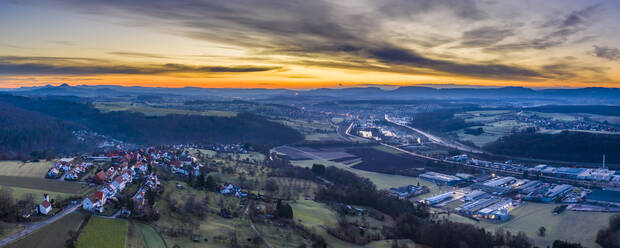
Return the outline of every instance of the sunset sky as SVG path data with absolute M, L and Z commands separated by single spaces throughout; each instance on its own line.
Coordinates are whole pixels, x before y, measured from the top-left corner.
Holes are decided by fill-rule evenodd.
M 449 84 L 543 87 L 620 87 L 620 1 L 561 0 L 517 1 L 487 0 L 273 0 L 108 0 L 100 1 L 78 0 L 0 0 L 0 88 L 68 83 L 72 85 L 101 84 L 177 87 L 189 86 L 218 87 L 303 88 L 378 85 Z

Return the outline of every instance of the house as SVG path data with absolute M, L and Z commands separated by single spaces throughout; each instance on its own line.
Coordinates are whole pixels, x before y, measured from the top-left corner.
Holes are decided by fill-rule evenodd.
M 94 179 L 97 183 L 102 184 L 107 180 L 107 176 L 106 172 L 102 171 L 101 171 L 97 173 L 93 179 Z
M 93 211 L 98 211 L 102 212 L 103 209 L 102 208 L 103 204 L 102 203 L 97 196 L 93 193 L 83 200 L 82 204 L 82 208 L 85 210 L 95 212 Z
M 52 208 L 52 206 L 50 202 L 49 201 L 49 196 L 46 194 L 44 194 L 44 199 L 39 206 L 39 212 L 44 215 L 46 215 L 51 212 Z
M 113 181 L 111 185 L 112 185 L 119 191 L 123 191 L 126 185 L 126 183 L 122 176 L 117 176 Z

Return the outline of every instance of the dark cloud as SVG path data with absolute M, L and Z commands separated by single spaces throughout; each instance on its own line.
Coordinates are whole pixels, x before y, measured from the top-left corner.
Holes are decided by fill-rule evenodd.
M 486 48 L 487 51 L 512 51 L 526 49 L 544 49 L 557 46 L 564 44 L 574 35 L 586 30 L 592 24 L 592 20 L 596 15 L 600 9 L 601 4 L 593 4 L 572 12 L 560 18 L 553 18 L 539 27 L 544 30 L 543 34 L 538 38 L 510 43 L 504 44 L 500 44 Z
M 461 63 L 444 60 L 432 59 L 421 56 L 415 52 L 404 49 L 393 47 L 387 47 L 383 48 L 375 49 L 369 51 L 369 55 L 387 64 L 398 64 L 421 68 L 426 68 L 451 74 L 479 77 L 494 78 L 517 79 L 525 79 L 531 77 L 544 77 L 541 74 L 533 70 L 514 66 L 510 66 L 498 64 L 473 64 Z
M 486 26 L 467 31 L 463 33 L 461 43 L 461 47 L 485 47 L 489 46 L 494 45 L 499 42 L 510 36 L 514 35 L 514 31 L 509 28 L 502 28 L 496 27 Z
M 129 52 L 120 51 L 117 51 L 113 52 L 109 52 L 108 54 L 120 56 L 125 57 L 145 58 L 152 58 L 163 59 L 170 58 L 170 57 L 162 55 L 150 53 Z
M 252 66 L 247 65 L 235 66 L 192 66 L 180 64 L 148 65 L 135 66 L 115 65 L 117 63 L 95 64 L 79 64 L 73 63 L 74 59 L 69 59 L 62 62 L 59 57 L 50 59 L 58 63 L 45 63 L 51 61 L 47 58 L 33 57 L 34 58 L 20 57 L 0 57 L 0 74 L 15 75 L 77 75 L 100 74 L 138 74 L 142 75 L 155 74 L 184 73 L 239 73 L 260 72 L 278 70 L 282 70 L 282 67 Z M 23 63 L 18 63 L 21 61 L 30 61 Z
M 620 49 L 616 48 L 613 48 L 605 46 L 598 46 L 594 45 L 594 50 L 592 54 L 597 57 L 604 58 L 610 60 L 620 60 Z

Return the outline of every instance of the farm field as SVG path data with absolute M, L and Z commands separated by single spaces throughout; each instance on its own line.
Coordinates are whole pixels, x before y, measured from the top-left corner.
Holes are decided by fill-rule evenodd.
M 602 228 L 608 224 L 609 217 L 614 213 L 584 212 L 566 211 L 556 217 L 551 213 L 557 205 L 529 202 L 524 205 L 515 209 L 511 213 L 511 220 L 504 223 L 497 224 L 483 221 L 477 222 L 455 214 L 450 214 L 449 220 L 472 224 L 492 230 L 502 228 L 513 233 L 524 232 L 537 246 L 542 247 L 551 246 L 552 242 L 557 239 L 580 243 L 585 247 L 599 247 L 595 242 L 597 232 Z M 538 236 L 537 230 L 540 226 L 544 226 L 547 230 L 546 236 L 542 237 Z
M 76 245 L 79 248 L 97 247 L 104 248 L 122 248 L 126 246 L 127 220 L 115 219 L 109 219 L 94 217 L 89 220 L 89 222 L 78 239 Z
M 166 246 L 163 240 L 159 234 L 150 226 L 146 224 L 142 223 L 136 223 L 136 224 L 139 229 L 147 248 L 166 248 Z
M 335 166 L 339 168 L 347 170 L 356 174 L 362 177 L 368 178 L 376 185 L 378 189 L 387 189 L 393 187 L 398 187 L 408 185 L 410 184 L 417 185 L 418 181 L 422 185 L 426 185 L 431 186 L 435 184 L 413 177 L 397 175 L 366 171 L 358 169 L 352 168 L 344 164 L 331 161 L 323 160 L 303 160 L 301 161 L 290 161 L 294 165 L 304 167 L 312 167 L 312 165 L 316 163 L 325 165 L 326 166 Z
M 10 161 L 0 161 L 0 176 L 14 176 L 27 177 L 44 178 L 47 172 L 51 167 L 54 162 L 52 161 L 32 162 Z
M 52 193 L 56 192 L 60 193 L 64 193 L 77 195 L 81 195 L 86 193 L 90 189 L 87 185 L 74 182 L 70 182 L 55 180 L 46 179 L 42 177 L 40 178 L 27 177 L 11 176 L 0 176 L 0 186 L 18 187 L 23 188 L 46 191 Z
M 7 248 L 34 248 L 65 247 L 65 242 L 69 239 L 68 232 L 72 230 L 76 231 L 85 218 L 83 214 L 75 212 L 65 216 L 49 225 L 44 227 L 37 231 L 19 240 L 8 245 Z

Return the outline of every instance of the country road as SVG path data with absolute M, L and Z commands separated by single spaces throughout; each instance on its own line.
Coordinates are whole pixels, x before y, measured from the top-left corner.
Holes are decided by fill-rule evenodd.
M 0 247 L 6 246 L 6 245 L 38 230 L 54 222 L 70 213 L 74 212 L 81 205 L 76 205 L 64 210 L 44 221 L 30 224 L 22 231 L 6 238 L 0 241 Z

